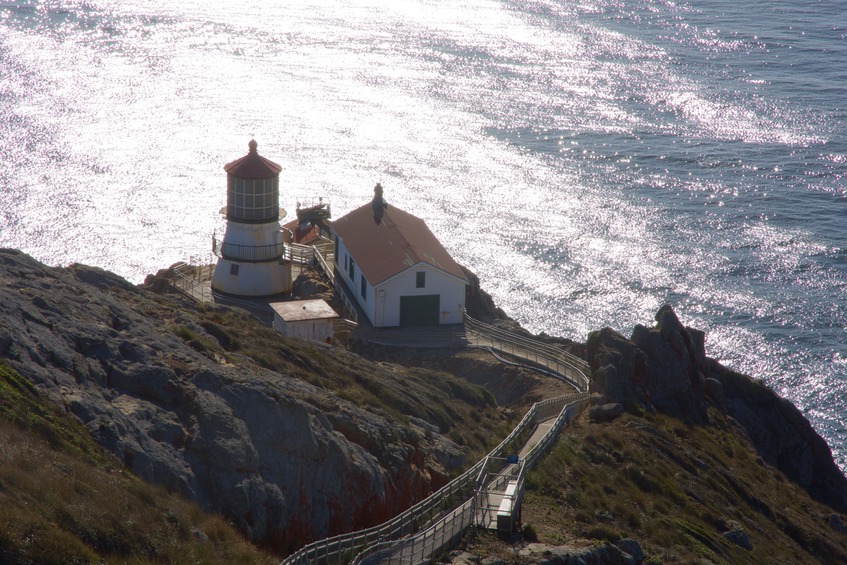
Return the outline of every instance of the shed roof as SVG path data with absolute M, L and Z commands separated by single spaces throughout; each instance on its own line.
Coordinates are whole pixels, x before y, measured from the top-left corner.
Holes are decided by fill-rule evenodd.
M 261 156 L 257 152 L 257 142 L 251 139 L 248 145 L 249 150 L 248 154 L 225 165 L 224 169 L 227 173 L 240 178 L 249 179 L 256 179 L 269 178 L 278 175 L 282 169 L 280 165 Z
M 461 268 L 450 255 L 422 220 L 392 205 L 385 208 L 380 224 L 375 221 L 373 207 L 370 202 L 332 222 L 333 231 L 340 236 L 344 244 L 371 285 L 376 285 L 418 263 L 424 262 L 455 276 L 467 283 L 467 278 Z
M 339 316 L 330 305 L 321 299 L 311 299 L 305 300 L 270 303 L 271 308 L 286 322 L 314 320 L 325 319 L 338 318 Z

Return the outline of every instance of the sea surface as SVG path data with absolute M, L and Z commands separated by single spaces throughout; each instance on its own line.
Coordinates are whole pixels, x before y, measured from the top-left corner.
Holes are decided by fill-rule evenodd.
M 840 0 L 404 0 L 204 1 L 200 0 L 0 1 L 0 246 L 18 248 L 51 265 L 83 262 L 109 269 L 135 282 L 177 261 L 210 263 L 212 236 L 224 233 L 225 163 L 246 154 L 248 140 L 256 138 L 261 154 L 282 164 L 282 204 L 292 216 L 297 200 L 328 197 L 336 217 L 369 201 L 376 181 L 383 183 L 387 202 L 423 217 L 458 261 L 474 270 L 500 306 L 530 330 L 583 340 L 590 331 L 609 325 L 628 336 L 635 324 L 651 325 L 657 308 L 670 302 L 684 323 L 707 331 L 707 355 L 762 380 L 798 405 L 832 447 L 840 468 L 847 468 L 847 3 Z

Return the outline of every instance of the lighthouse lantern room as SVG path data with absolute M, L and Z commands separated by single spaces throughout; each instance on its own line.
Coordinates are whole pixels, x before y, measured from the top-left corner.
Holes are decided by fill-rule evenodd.
M 256 297 L 270 296 L 290 291 L 290 267 L 284 260 L 284 245 L 279 223 L 280 218 L 279 197 L 279 174 L 282 166 L 259 155 L 256 140 L 250 140 L 248 154 L 224 166 L 227 176 L 226 231 L 219 250 L 219 256 L 213 277 L 212 286 L 215 291 L 231 295 Z

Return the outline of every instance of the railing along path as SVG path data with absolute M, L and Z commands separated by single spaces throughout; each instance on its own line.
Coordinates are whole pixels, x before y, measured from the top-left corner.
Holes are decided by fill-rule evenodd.
M 529 468 L 552 444 L 561 428 L 584 407 L 588 392 L 588 367 L 584 361 L 554 347 L 492 327 L 466 316 L 466 345 L 497 351 L 531 362 L 543 371 L 572 385 L 577 392 L 535 403 L 509 435 L 483 459 L 435 493 L 384 524 L 311 543 L 282 561 L 282 565 L 303 565 L 307 564 L 330 565 L 385 563 L 412 564 L 424 561 L 426 557 L 455 544 L 466 530 L 478 522 L 476 494 L 487 485 L 481 484 L 487 463 L 492 458 L 500 458 L 507 454 L 519 452 L 524 468 Z M 546 432 L 535 438 L 534 446 L 526 443 L 541 422 L 545 422 Z
M 408 345 L 442 347 L 446 345 L 478 348 L 509 355 L 532 364 L 532 368 L 564 381 L 574 387 L 577 392 L 535 403 L 509 435 L 483 459 L 435 493 L 384 524 L 311 543 L 282 561 L 282 565 L 318 564 L 323 565 L 368 564 L 383 563 L 413 565 L 425 561 L 428 556 L 453 546 L 468 528 L 476 524 L 491 524 L 492 499 L 497 504 L 504 496 L 504 486 L 513 478 L 517 493 L 514 504 L 519 505 L 523 489 L 523 474 L 551 445 L 564 425 L 584 407 L 587 397 L 589 369 L 584 361 L 560 349 L 527 337 L 485 324 L 466 315 L 463 332 L 451 328 L 449 336 L 441 332 L 406 332 L 398 342 L 396 332 L 391 340 L 385 332 L 372 332 L 370 340 L 387 345 Z M 285 258 L 295 264 L 315 263 L 335 287 L 333 249 L 331 245 L 308 247 L 294 244 L 287 246 Z M 175 269 L 177 277 L 174 285 L 196 301 L 213 301 L 212 292 L 200 280 L 199 273 L 191 273 L 186 264 Z M 493 472 L 487 472 L 490 462 L 515 452 L 519 453 L 519 472 L 513 464 Z M 343 290 L 336 290 L 355 319 L 357 311 Z M 256 303 L 236 301 L 262 318 L 268 315 L 266 311 L 256 312 Z

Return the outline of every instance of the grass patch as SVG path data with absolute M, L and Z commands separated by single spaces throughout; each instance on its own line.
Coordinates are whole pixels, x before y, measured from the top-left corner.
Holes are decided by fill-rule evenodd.
M 719 415 L 712 414 L 710 426 L 689 426 L 662 414 L 626 415 L 609 424 L 591 424 L 583 417 L 564 430 L 551 450 L 527 476 L 527 490 L 522 511 L 524 521 L 534 525 L 540 542 L 555 544 L 584 544 L 593 539 L 612 543 L 623 537 L 636 538 L 649 558 L 662 563 L 794 563 L 847 561 L 847 536 L 829 530 L 824 519 L 833 511 L 811 499 L 799 486 L 786 480 L 782 473 L 761 464 L 761 460 Z M 724 538 L 723 533 L 731 528 L 726 524 L 739 524 L 752 543 L 752 549 L 743 549 Z M 745 383 L 751 395 L 760 392 L 761 384 Z

